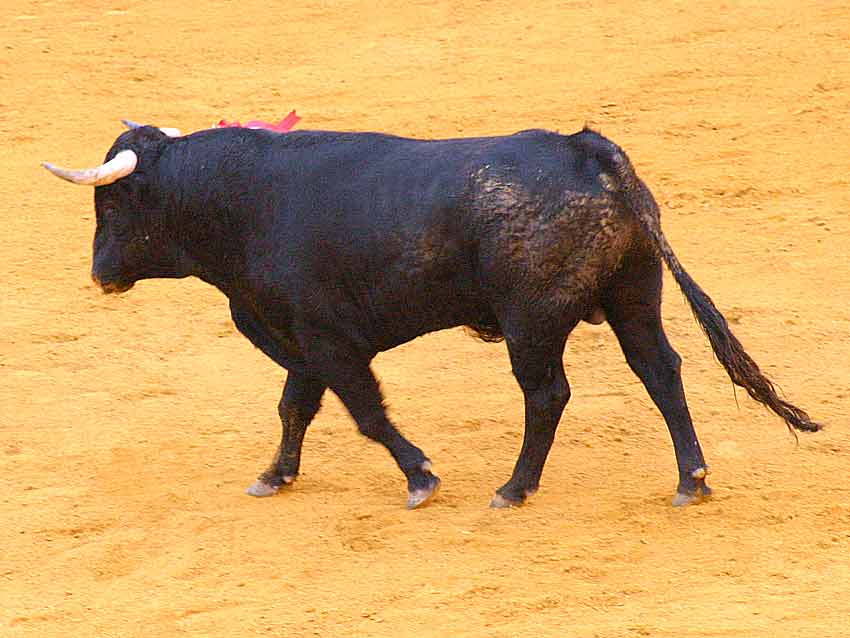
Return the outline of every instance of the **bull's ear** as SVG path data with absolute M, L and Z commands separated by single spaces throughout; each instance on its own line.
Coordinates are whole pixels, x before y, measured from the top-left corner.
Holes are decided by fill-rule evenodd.
M 159 130 L 169 137 L 181 137 L 181 132 L 179 129 L 171 127 L 160 127 Z M 133 130 L 144 126 L 131 120 L 123 119 L 122 118 L 122 122 L 128 129 Z

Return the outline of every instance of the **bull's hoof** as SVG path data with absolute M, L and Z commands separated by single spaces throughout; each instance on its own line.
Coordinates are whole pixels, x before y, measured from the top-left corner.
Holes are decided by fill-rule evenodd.
M 246 490 L 246 494 L 256 497 L 265 497 L 272 496 L 278 493 L 279 489 L 279 486 L 274 486 L 260 480 L 258 480 Z
M 701 502 L 707 499 L 711 496 L 711 490 L 706 484 L 706 479 L 710 472 L 708 466 L 702 466 L 691 471 L 689 475 L 681 479 L 676 494 L 672 500 L 673 507 L 682 507 Z
M 278 493 L 282 486 L 293 484 L 298 474 L 286 475 L 282 476 L 270 470 L 261 475 L 256 482 L 249 487 L 246 491 L 247 494 L 257 497 L 263 497 L 272 496 Z
M 509 499 L 502 495 L 503 494 L 496 493 L 490 502 L 490 507 L 494 509 L 504 509 L 522 506 L 525 502 L 524 500 L 517 500 Z
M 693 504 L 700 503 L 710 498 L 712 491 L 707 485 L 701 484 L 697 489 L 687 492 L 678 491 L 672 500 L 672 505 L 675 507 L 684 507 Z
M 429 483 L 426 487 L 419 488 L 409 491 L 406 507 L 409 511 L 426 505 L 435 497 L 439 490 L 441 483 L 440 479 L 434 475 L 428 475 Z
M 259 479 L 249 487 L 246 491 L 247 494 L 255 497 L 265 497 L 272 496 L 278 493 L 280 489 L 281 485 L 273 485 L 263 480 Z

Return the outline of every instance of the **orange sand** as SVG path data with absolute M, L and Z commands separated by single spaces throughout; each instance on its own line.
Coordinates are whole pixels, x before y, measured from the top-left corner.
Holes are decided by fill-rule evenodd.
M 480 2 L 436 3 L 304 2 L 278 9 L 266 2 L 196 3 L 7 0 L 0 8 L 0 256 L 0 637 L 348 636 L 579 637 L 850 637 L 850 520 L 848 406 L 850 399 L 850 262 L 850 7 L 835 0 L 799 2 Z M 42 159 L 73 166 L 97 164 L 121 129 L 121 117 L 194 131 L 220 119 L 280 118 L 294 107 L 304 118 L 300 128 L 379 130 L 422 137 L 497 134 L 537 126 L 572 132 L 588 121 L 626 148 L 663 207 L 664 231 L 693 276 L 710 292 L 756 360 L 796 402 L 829 427 L 796 443 L 779 420 L 732 388 L 670 279 L 664 312 L 669 338 L 685 360 L 684 377 L 692 412 L 712 470 L 713 501 L 680 511 L 669 506 L 676 482 L 674 457 L 664 423 L 622 356 L 608 327 L 580 326 L 564 357 L 573 392 L 538 493 L 526 508 L 498 512 L 486 508 L 493 490 L 508 478 L 521 440 L 522 403 L 502 345 L 480 344 L 456 330 L 428 336 L 379 357 L 375 365 L 398 426 L 430 455 L 444 483 L 437 502 L 422 511 L 404 511 L 404 481 L 386 452 L 362 439 L 337 400 L 331 396 L 307 436 L 302 475 L 295 488 L 273 499 L 253 500 L 242 492 L 272 456 L 279 436 L 276 408 L 284 373 L 233 330 L 223 296 L 195 280 L 142 282 L 123 297 L 103 297 L 89 281 L 93 213 L 91 190 L 62 183 L 38 167 Z

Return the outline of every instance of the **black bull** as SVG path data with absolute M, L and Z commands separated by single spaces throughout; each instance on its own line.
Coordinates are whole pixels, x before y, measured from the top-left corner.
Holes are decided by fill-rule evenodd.
M 284 436 L 273 462 L 248 492 L 257 496 L 273 494 L 298 475 L 303 438 L 327 387 L 337 393 L 364 435 L 384 445 L 407 478 L 410 508 L 428 501 L 440 484 L 427 457 L 389 422 L 370 363 L 376 354 L 428 332 L 466 325 L 487 341 L 505 339 L 513 371 L 525 398 L 525 436 L 513 474 L 492 500 L 495 506 L 520 504 L 536 489 L 570 390 L 561 361 L 567 336 L 582 319 L 610 324 L 630 365 L 662 413 L 674 443 L 679 479 L 675 504 L 684 504 L 708 494 L 706 465 L 687 407 L 680 375 L 680 359 L 664 335 L 660 313 L 663 261 L 671 270 L 731 380 L 798 430 L 818 430 L 806 413 L 782 399 L 730 331 L 723 316 L 679 263 L 661 231 L 657 204 L 620 147 L 590 129 L 568 136 L 537 130 L 501 137 L 422 141 L 371 133 L 297 132 L 284 135 L 244 129 L 209 130 L 173 139 L 155 127 L 133 127 L 118 138 L 101 167 L 77 172 L 46 165 L 52 172 L 72 181 L 94 185 L 97 220 L 92 275 L 106 292 L 122 292 L 142 278 L 197 276 L 228 296 L 235 325 L 250 341 L 289 372 L 279 409 Z

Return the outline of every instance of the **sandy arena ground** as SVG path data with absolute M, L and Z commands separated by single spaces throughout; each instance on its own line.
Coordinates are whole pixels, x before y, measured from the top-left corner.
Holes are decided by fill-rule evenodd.
M 701 3 L 663 1 L 394 3 L 306 2 L 271 9 L 268 2 L 190 3 L 156 0 L 122 2 L 5 0 L 0 8 L 0 257 L 0 637 L 329 636 L 813 637 L 850 636 L 850 365 L 850 151 L 850 7 L 837 0 Z M 502 345 L 483 345 L 457 330 L 431 335 L 379 357 L 375 365 L 398 426 L 430 455 L 444 483 L 437 502 L 421 511 L 405 512 L 403 480 L 386 452 L 361 438 L 339 402 L 330 395 L 306 439 L 302 478 L 293 489 L 272 499 L 253 500 L 242 492 L 269 460 L 280 437 L 276 409 L 284 373 L 234 331 L 223 295 L 195 280 L 142 282 L 126 296 L 104 297 L 89 280 L 93 211 L 91 189 L 61 183 L 38 166 L 43 159 L 67 165 L 96 165 L 121 130 L 120 117 L 197 131 L 222 118 L 280 118 L 294 107 L 304 118 L 300 128 L 379 130 L 420 137 L 498 134 L 537 126 L 572 132 L 588 121 L 625 147 L 662 205 L 665 232 L 692 275 L 710 292 L 750 352 L 792 399 L 829 427 L 796 443 L 776 417 L 733 389 L 669 278 L 664 313 L 670 339 L 682 355 L 688 400 L 713 473 L 714 500 L 681 511 L 668 505 L 676 484 L 674 456 L 663 421 L 628 368 L 607 326 L 580 326 L 564 357 L 573 392 L 537 495 L 521 510 L 491 511 L 487 500 L 509 475 L 521 441 L 522 402 Z

